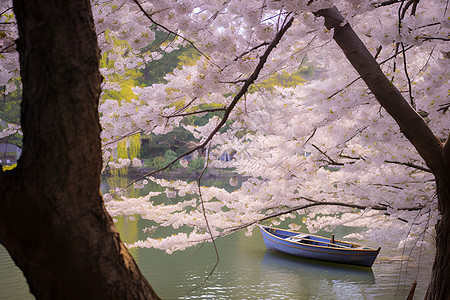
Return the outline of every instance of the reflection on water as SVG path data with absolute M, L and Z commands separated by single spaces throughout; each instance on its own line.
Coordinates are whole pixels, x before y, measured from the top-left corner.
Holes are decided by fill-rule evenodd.
M 424 255 L 420 261 L 411 260 L 407 266 L 405 262 L 388 259 L 397 255 L 397 250 L 383 249 L 372 268 L 349 266 L 303 259 L 267 250 L 259 233 L 259 229 L 255 228 L 254 235 L 248 238 L 241 231 L 216 241 L 220 257 L 219 265 L 206 283 L 201 285 L 216 263 L 216 255 L 211 243 L 168 255 L 161 251 L 153 249 L 133 249 L 132 251 L 142 272 L 162 299 L 327 299 L 377 299 L 381 300 L 406 299 L 411 283 L 415 280 L 419 281 L 415 299 L 422 299 L 425 293 L 430 274 L 432 255 Z M 32 299 L 22 273 L 13 263 L 4 248 L 0 246 L 0 300 L 25 300 Z M 146 226 L 146 221 L 140 220 L 133 221 L 119 220 L 118 225 L 124 240 L 131 241 L 144 237 L 140 230 Z
M 283 253 L 267 250 L 263 258 L 263 270 L 272 269 L 276 269 L 278 274 L 284 274 L 284 276 L 291 276 L 291 274 L 296 274 L 301 273 L 301 276 L 310 278 L 330 280 L 342 280 L 349 283 L 362 283 L 371 284 L 375 283 L 375 278 L 372 269 L 367 267 L 362 267 L 318 261 L 291 256 Z
M 304 259 L 272 251 L 266 249 L 258 228 L 256 228 L 250 238 L 246 237 L 242 231 L 218 240 L 217 245 L 220 257 L 219 265 L 213 274 L 203 286 L 203 281 L 211 270 L 216 261 L 215 253 L 211 243 L 181 252 L 176 252 L 170 255 L 154 249 L 137 249 L 138 263 L 143 273 L 149 280 L 162 299 L 380 299 L 406 299 L 412 281 L 419 280 L 415 299 L 423 298 L 428 282 L 432 255 L 423 255 L 421 262 L 412 260 L 408 263 L 388 259 L 399 255 L 400 251 L 386 244 L 372 268 L 343 265 Z M 139 227 L 145 227 L 145 220 L 138 220 Z M 136 238 L 146 237 L 141 232 Z
M 30 293 L 27 284 L 22 272 L 14 263 L 10 257 L 6 249 L 0 244 L 0 300 L 24 300 L 35 299 Z
M 412 281 L 418 280 L 415 299 L 423 299 L 430 276 L 433 253 L 421 253 L 420 261 L 415 257 L 407 263 L 391 258 L 401 255 L 402 251 L 396 249 L 395 245 L 384 245 L 372 268 L 351 266 L 308 260 L 266 250 L 257 227 L 250 238 L 245 237 L 244 232 L 237 232 L 232 235 L 216 240 L 220 258 L 218 266 L 207 282 L 202 284 L 216 263 L 216 255 L 211 243 L 168 255 L 160 250 L 136 248 L 129 250 L 135 258 L 142 272 L 162 299 L 287 299 L 376 299 L 381 300 L 406 299 Z M 14 264 L 5 249 L 0 245 L 0 300 L 25 300 L 32 299 L 22 273 Z M 116 225 L 124 242 L 131 243 L 149 236 L 141 230 L 154 224 L 142 219 L 132 220 L 121 217 L 117 219 Z M 337 228 L 335 232 L 337 238 L 341 238 L 356 229 L 342 226 Z M 155 236 L 166 236 L 173 233 L 173 229 L 161 228 L 156 230 Z M 161 198 L 161 202 L 174 200 Z

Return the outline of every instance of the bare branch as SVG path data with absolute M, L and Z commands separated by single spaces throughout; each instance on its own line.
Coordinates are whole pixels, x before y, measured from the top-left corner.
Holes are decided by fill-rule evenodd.
M 329 99 L 330 99 L 335 96 L 339 93 L 343 91 L 345 89 L 349 87 L 361 78 L 361 76 L 358 77 L 353 80 L 353 81 L 348 84 L 343 88 L 337 91 L 328 97 L 326 98 Z M 396 50 L 396 53 L 393 55 L 384 60 L 377 64 L 380 66 L 389 61 L 397 57 L 398 53 Z M 404 51 L 406 52 L 407 51 L 413 47 L 412 45 L 405 47 Z M 376 59 L 375 57 L 374 59 Z
M 418 39 L 421 39 L 425 41 L 434 40 L 450 41 L 450 38 L 434 37 L 418 37 Z
M 390 1 L 386 1 L 376 4 L 375 3 L 375 7 L 379 7 L 386 6 L 394 4 L 401 2 L 403 1 L 401 0 L 388 0 Z
M 382 45 L 379 45 L 376 50 L 376 54 L 375 54 L 374 58 L 376 61 L 378 57 L 381 52 L 382 48 L 383 48 Z
M 414 16 L 416 13 L 417 6 L 420 0 L 414 0 L 413 2 L 413 6 L 411 10 L 411 16 Z
M 318 201 L 305 197 L 301 197 L 297 199 L 303 199 L 312 202 L 308 204 L 298 206 L 282 211 L 270 214 L 262 218 L 252 221 L 243 224 L 229 229 L 225 231 L 221 234 L 214 238 L 227 235 L 255 224 L 270 219 L 284 215 L 301 210 L 313 207 L 320 206 L 336 206 L 352 208 L 364 210 L 369 209 L 381 211 L 387 211 L 389 207 L 376 205 L 377 206 L 366 206 L 357 204 L 327 201 Z M 417 206 L 415 207 L 410 207 L 398 208 L 399 211 L 419 211 L 423 209 L 423 206 Z
M 434 22 L 436 23 L 425 24 L 427 25 L 418 26 L 417 28 L 421 29 L 422 28 L 434 26 L 439 25 L 441 25 L 441 22 Z
M 240 55 L 235 58 L 234 61 L 236 61 L 241 58 L 247 54 L 264 46 L 270 45 L 269 44 L 269 42 L 264 42 L 259 45 L 252 48 L 244 52 Z
M 141 130 L 136 130 L 132 132 L 130 132 L 124 135 L 113 141 L 107 143 L 102 146 L 103 149 L 105 147 L 112 144 L 117 143 L 126 138 L 144 132 Z
M 402 162 L 386 160 L 385 162 L 388 163 L 394 164 L 401 165 L 417 169 L 422 171 L 427 172 L 432 174 L 433 172 L 428 168 L 418 165 L 411 163 L 406 162 Z
M 208 151 L 208 157 L 207 157 L 205 165 L 198 179 L 197 180 L 198 194 L 202 209 L 203 217 L 204 217 L 208 233 L 209 233 L 215 251 L 216 257 L 216 261 L 212 269 L 208 275 L 206 276 L 201 285 L 200 284 L 197 288 L 205 284 L 207 281 L 211 276 L 217 267 L 220 261 L 220 258 L 216 243 L 215 242 L 214 238 L 206 213 L 206 211 L 201 191 L 201 180 L 204 174 L 208 167 L 209 155 L 210 151 Z
M 437 111 L 443 111 L 445 113 L 450 107 L 450 103 L 448 103 L 439 105 L 440 107 L 441 108 L 437 109 Z
M 304 143 L 302 146 L 303 147 L 312 139 L 317 131 L 317 129 L 319 128 L 315 127 L 312 133 Z
M 226 108 L 224 107 L 221 108 L 207 109 L 195 111 L 187 113 L 179 114 L 174 114 L 167 116 L 161 116 L 168 119 L 176 117 L 182 117 L 186 116 L 199 114 L 204 113 L 222 111 L 226 111 Z
M 388 160 L 383 161 L 386 163 L 387 163 L 405 166 L 417 169 L 428 173 L 433 174 L 433 173 L 430 169 L 413 163 L 403 162 L 394 161 Z M 353 157 L 343 154 L 338 155 L 343 158 L 355 160 L 357 160 L 361 159 L 366 160 L 362 157 Z
M 359 159 L 365 160 L 364 157 L 361 156 L 357 157 L 350 156 L 342 153 L 338 155 L 340 156 L 339 157 L 345 158 L 348 159 L 357 160 L 361 160 Z
M 402 7 L 404 2 L 402 0 L 402 5 L 400 6 L 399 11 L 399 13 L 401 9 L 400 20 L 403 19 L 406 14 L 406 13 L 408 9 L 413 3 L 414 2 L 416 1 L 414 0 L 410 0 L 406 3 L 405 8 L 404 6 L 402 10 Z M 399 27 L 401 27 L 401 23 L 399 23 Z
M 398 41 L 395 45 L 395 54 L 393 56 L 396 58 L 400 52 L 399 51 L 399 45 L 400 45 Z M 396 70 L 397 64 L 395 60 L 394 60 L 392 73 L 394 74 L 397 71 Z M 394 80 L 394 75 L 392 76 L 391 81 L 392 83 Z M 399 33 L 400 35 L 400 32 Z
M 416 77 L 420 74 L 421 74 L 424 69 L 428 66 L 429 62 L 432 57 L 434 51 L 437 45 L 434 45 L 427 59 L 427 60 L 420 70 L 416 73 L 415 77 Z
M 4 10 L 5 11 L 0 12 L 0 15 L 2 15 L 9 11 L 10 10 L 14 9 L 11 7 L 8 8 Z
M 157 26 L 158 26 L 166 31 L 179 37 L 184 41 L 185 41 L 191 45 L 195 50 L 203 56 L 209 61 L 211 62 L 209 57 L 197 48 L 193 42 L 177 33 L 175 31 L 171 30 L 163 25 L 160 24 L 155 21 L 145 10 L 139 2 L 139 0 L 133 0 L 146 17 L 154 24 Z
M 16 45 L 13 43 L 5 47 L 0 50 L 0 53 L 12 52 L 15 49 L 11 49 Z
M 449 132 L 449 136 L 448 136 L 444 146 L 444 156 L 447 163 L 449 163 L 450 161 L 450 134 Z
M 355 128 L 357 129 L 355 133 L 347 139 L 341 143 L 336 146 L 341 146 L 347 143 L 354 138 L 360 134 L 364 131 L 370 126 L 368 125 L 367 125 L 362 128 L 363 129 Z
M 345 164 L 343 163 L 337 162 L 331 158 L 331 157 L 326 154 L 326 152 L 322 151 L 319 147 L 314 144 L 311 145 L 329 160 L 328 161 L 328 162 L 333 165 L 338 165 L 342 166 Z
M 358 77 L 352 81 L 343 88 L 337 91 L 331 95 L 327 97 L 327 100 L 329 100 L 341 92 L 345 89 L 349 87 L 353 84 L 360 79 L 362 78 L 360 76 Z
M 408 295 L 407 300 L 412 300 L 414 296 L 416 287 L 417 285 L 417 281 L 414 281 L 412 284 L 411 288 Z
M 190 102 L 186 104 L 181 108 L 174 112 L 173 114 L 177 114 L 183 111 L 191 105 L 197 98 L 198 97 L 194 97 Z
M 405 76 L 406 76 L 408 84 L 408 89 L 410 101 L 410 103 L 414 110 L 416 110 L 416 107 L 413 95 L 412 94 L 412 87 L 411 80 L 408 73 L 405 48 L 403 42 L 399 43 L 401 44 L 403 56 L 403 60 Z

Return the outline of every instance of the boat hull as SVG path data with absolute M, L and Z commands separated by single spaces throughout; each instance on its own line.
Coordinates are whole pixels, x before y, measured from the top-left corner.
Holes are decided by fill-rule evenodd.
M 362 266 L 371 267 L 375 260 L 381 248 L 376 249 L 355 244 L 339 241 L 330 243 L 330 239 L 317 236 L 309 235 L 304 239 L 295 241 L 290 239 L 300 233 L 297 232 L 263 226 L 259 225 L 263 238 L 264 242 L 267 248 L 300 257 L 317 260 L 338 263 Z

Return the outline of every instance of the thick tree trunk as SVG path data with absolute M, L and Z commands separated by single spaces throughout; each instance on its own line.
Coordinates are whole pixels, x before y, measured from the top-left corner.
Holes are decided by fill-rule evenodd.
M 157 299 L 156 295 L 139 270 L 135 262 L 122 243 L 110 217 L 105 210 L 99 189 L 102 164 L 98 107 L 101 78 L 98 67 L 99 53 L 89 0 L 56 1 L 52 0 L 14 0 L 13 5 L 19 28 L 20 37 L 17 42 L 20 58 L 23 92 L 21 119 L 24 136 L 24 151 L 15 170 L 0 173 L 0 241 L 23 272 L 33 294 L 39 299 Z
M 450 207 L 450 174 L 441 176 L 445 178 L 437 178 L 437 185 L 440 210 L 442 215 L 441 219 L 436 226 L 436 251 L 431 280 L 426 294 L 425 299 L 430 300 L 435 300 L 439 299 L 446 300 L 450 299 L 450 215 L 449 211 Z M 448 172 L 450 173 L 450 168 L 447 168 Z
M 331 8 L 318 11 L 317 15 L 324 17 L 326 28 L 334 30 L 333 38 L 342 50 L 349 61 L 362 78 L 383 108 L 389 113 L 399 126 L 401 131 L 412 144 L 435 175 L 438 198 L 438 207 L 442 218 L 436 226 L 436 254 L 430 284 L 427 292 L 426 299 L 439 299 L 446 300 L 450 299 L 450 166 L 450 145 L 448 140 L 445 147 L 433 133 L 418 113 L 411 107 L 398 90 L 383 73 L 378 64 L 360 39 L 336 8 Z

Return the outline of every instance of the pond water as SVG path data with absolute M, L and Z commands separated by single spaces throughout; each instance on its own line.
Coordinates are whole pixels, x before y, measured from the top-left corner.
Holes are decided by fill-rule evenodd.
M 246 237 L 243 232 L 237 232 L 216 241 L 219 260 L 212 274 L 208 277 L 217 262 L 216 253 L 212 244 L 208 243 L 168 255 L 163 251 L 152 249 L 130 249 L 142 272 L 162 299 L 381 299 L 406 299 L 412 282 L 418 282 L 414 299 L 423 299 L 429 281 L 433 256 L 431 251 L 423 250 L 419 253 L 413 253 L 407 261 L 400 260 L 403 251 L 390 244 L 378 245 L 366 243 L 370 246 L 383 247 L 372 268 L 355 267 L 302 259 L 266 250 L 258 228 L 254 229 L 252 237 Z M 0 245 L 0 300 L 19 300 L 34 299 L 20 270 L 15 266 L 4 247 Z M 131 221 L 125 218 L 119 218 L 116 226 L 125 242 L 130 243 L 148 236 L 141 230 L 149 225 L 148 221 L 139 219 Z M 341 226 L 334 233 L 338 240 L 354 229 Z M 158 234 L 171 234 L 169 229 L 158 229 Z M 329 233 L 319 232 L 319 235 L 329 236 Z
M 420 262 L 417 258 L 405 262 L 398 259 L 403 253 L 392 245 L 384 245 L 374 265 L 370 268 L 333 264 L 298 258 L 267 250 L 257 227 L 249 238 L 241 231 L 216 241 L 219 254 L 219 263 L 212 275 L 204 282 L 217 260 L 213 245 L 209 243 L 181 252 L 176 252 L 169 255 L 157 250 L 149 249 L 132 249 L 133 254 L 143 272 L 162 299 L 390 299 L 406 299 L 412 282 L 419 281 L 414 299 L 422 299 L 425 293 L 431 270 L 432 253 L 421 253 Z M 145 221 L 139 220 L 133 226 L 131 222 L 119 221 L 116 226 L 129 237 L 135 231 L 137 238 L 145 238 L 132 226 L 145 227 Z M 338 239 L 348 233 L 349 228 L 338 228 L 334 233 Z M 329 233 L 320 232 L 319 234 L 329 235 Z
M 219 260 L 217 267 L 205 283 L 204 281 L 212 270 L 217 260 L 213 245 L 209 243 L 181 252 L 170 254 L 154 249 L 130 249 L 143 273 L 162 299 L 406 299 L 411 283 L 416 279 L 418 283 L 414 299 L 422 299 L 425 293 L 430 274 L 432 253 L 423 253 L 420 262 L 416 260 L 402 261 L 394 259 L 402 253 L 387 245 L 384 246 L 372 268 L 355 267 L 302 259 L 266 250 L 257 228 L 251 237 L 246 237 L 242 232 L 238 232 L 217 241 Z M 0 299 L 11 300 L 35 299 L 29 294 L 25 280 L 21 272 L 14 264 L 5 249 L 0 247 Z M 146 226 L 144 220 L 128 221 L 122 219 L 117 224 L 124 240 L 129 242 L 145 236 L 138 230 Z M 336 237 L 341 236 L 342 232 L 336 231 Z

